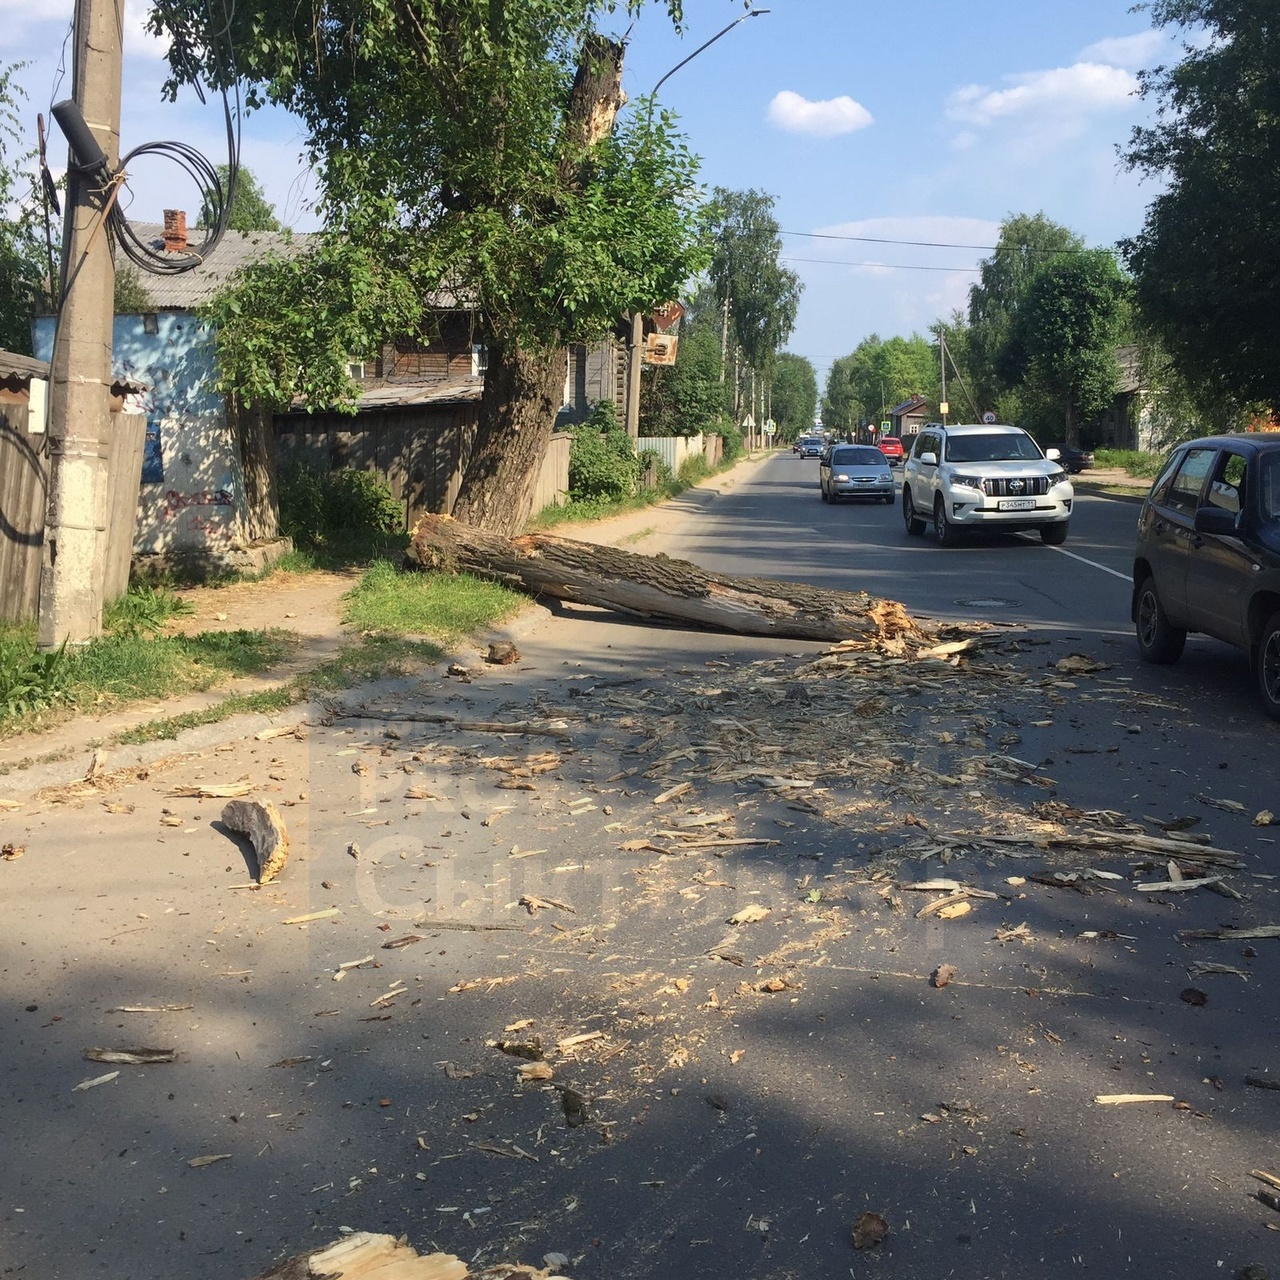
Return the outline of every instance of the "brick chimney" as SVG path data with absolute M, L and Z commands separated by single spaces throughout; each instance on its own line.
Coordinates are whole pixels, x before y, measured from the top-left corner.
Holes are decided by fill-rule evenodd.
M 164 213 L 163 236 L 165 252 L 183 253 L 188 250 L 186 211 L 165 209 Z

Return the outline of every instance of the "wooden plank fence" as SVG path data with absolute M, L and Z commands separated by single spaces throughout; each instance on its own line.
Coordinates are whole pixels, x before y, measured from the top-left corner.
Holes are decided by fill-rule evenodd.
M 46 436 L 29 432 L 27 407 L 13 403 L 0 405 L 0 619 L 19 622 L 34 619 L 38 613 L 40 573 L 47 506 L 48 462 Z M 108 461 L 105 565 L 102 600 L 111 601 L 127 591 L 139 494 L 146 420 L 143 414 L 119 412 L 111 414 Z

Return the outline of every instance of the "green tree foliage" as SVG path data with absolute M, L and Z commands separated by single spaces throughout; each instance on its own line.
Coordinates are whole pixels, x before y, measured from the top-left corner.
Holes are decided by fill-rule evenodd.
M 27 95 L 14 77 L 24 64 L 19 63 L 0 68 L 0 348 L 20 354 L 32 354 L 31 322 L 37 308 L 51 306 L 47 291 L 48 259 L 42 234 L 39 198 L 24 170 L 34 158 L 34 150 L 23 150 L 21 107 Z
M 792 440 L 812 427 L 818 400 L 817 375 L 813 365 L 807 358 L 784 351 L 776 359 L 771 387 L 771 415 L 776 423 L 780 440 Z
M 676 363 L 672 366 L 647 368 L 643 374 L 641 416 L 645 434 L 657 436 L 689 436 L 710 430 L 719 430 L 730 411 L 729 388 L 720 380 L 721 366 L 720 335 L 711 318 L 701 317 L 681 325 Z
M 1002 356 L 1012 377 L 1023 382 L 1047 420 L 1031 424 L 1052 431 L 1056 424 L 1064 426 L 1067 443 L 1079 444 L 1080 425 L 1102 412 L 1116 395 L 1120 372 L 1115 352 L 1121 333 L 1126 282 L 1109 250 L 1090 250 L 1050 259 L 1034 272 L 1022 299 Z
M 823 423 L 842 432 L 856 428 L 867 422 L 879 421 L 882 413 L 917 394 L 936 400 L 939 386 L 939 369 L 937 353 L 929 340 L 915 333 L 909 338 L 897 336 L 885 340 L 873 334 L 861 342 L 853 353 L 834 362 L 829 373 L 823 407 Z
M 284 229 L 275 214 L 275 208 L 266 198 L 256 178 L 248 168 L 241 167 L 237 173 L 228 225 L 230 229 L 241 232 L 269 231 L 278 232 Z M 214 211 L 207 197 L 199 212 L 199 225 L 209 228 L 214 218 Z M 216 169 L 225 193 L 230 177 L 230 166 L 221 163 Z
M 282 104 L 301 120 L 321 182 L 330 263 L 347 243 L 362 287 L 374 273 L 392 297 L 404 286 L 418 299 L 442 288 L 474 299 L 484 317 L 489 355 L 479 426 L 453 515 L 507 533 L 522 527 L 562 392 L 565 345 L 602 337 L 623 313 L 646 310 L 671 298 L 705 263 L 694 201 L 696 162 L 665 115 L 631 117 L 615 128 L 624 46 L 595 30 L 610 11 L 638 12 L 642 0 L 617 0 L 602 7 L 591 0 L 427 0 L 340 6 L 317 0 L 282 6 L 271 0 L 241 0 L 222 24 L 183 0 L 155 0 L 149 20 L 152 31 L 170 40 L 171 91 L 199 77 L 216 85 L 242 78 L 249 105 Z M 292 304 L 277 316 L 270 342 L 262 325 L 252 325 L 242 355 L 258 390 L 286 391 L 299 364 L 319 356 L 337 367 L 349 354 L 407 330 L 389 313 L 382 324 L 356 324 L 327 302 L 316 324 Z M 309 381 L 337 387 L 342 370 L 333 367 Z M 679 21 L 679 0 L 668 0 L 668 12 Z M 329 279 L 321 287 L 336 295 L 340 281 Z M 312 331 L 294 339 L 297 324 Z
M 971 389 L 981 408 L 997 410 L 1002 421 L 1017 422 L 1021 415 L 1014 388 L 1019 376 L 1017 361 L 1009 363 L 1008 343 L 1018 312 L 1034 272 L 1055 255 L 1083 249 L 1085 243 L 1074 233 L 1039 213 L 1034 215 L 1012 215 L 1004 220 L 995 252 L 980 263 L 980 281 L 969 289 L 969 370 L 972 381 Z
M 380 338 L 387 333 L 415 333 L 424 322 L 421 298 L 408 274 L 390 264 L 369 239 L 355 235 L 349 239 L 318 237 L 308 252 L 290 257 L 271 255 L 242 267 L 230 283 L 203 308 L 202 316 L 214 328 L 219 358 L 219 389 L 249 404 L 287 405 L 296 398 L 310 405 L 354 410 L 356 387 L 347 374 L 349 358 L 375 349 Z
M 573 502 L 613 501 L 634 495 L 641 471 L 641 462 L 627 433 L 618 422 L 615 407 L 611 401 L 600 401 L 586 420 L 572 429 L 569 469 L 569 494 Z
M 774 197 L 758 191 L 734 191 L 716 187 L 708 211 L 714 246 L 709 274 L 718 306 L 723 307 L 728 300 L 730 336 L 741 350 L 748 365 L 762 375 L 770 373 L 774 355 L 790 335 L 794 327 L 802 286 L 797 275 L 779 262 L 782 246 L 779 224 L 773 215 Z
M 156 311 L 155 305 L 137 268 L 117 263 L 114 279 L 114 313 L 118 315 L 139 314 Z
M 1149 204 L 1142 232 L 1124 245 L 1141 313 L 1204 400 L 1258 401 L 1280 414 L 1280 311 L 1275 302 L 1280 272 L 1280 94 L 1276 69 L 1280 64 L 1280 28 L 1274 0 L 1155 0 L 1150 9 L 1156 25 L 1179 27 L 1190 36 L 1179 64 L 1146 72 L 1142 78 L 1142 92 L 1160 102 L 1156 125 L 1134 130 L 1125 158 L 1130 167 L 1163 179 L 1167 187 Z

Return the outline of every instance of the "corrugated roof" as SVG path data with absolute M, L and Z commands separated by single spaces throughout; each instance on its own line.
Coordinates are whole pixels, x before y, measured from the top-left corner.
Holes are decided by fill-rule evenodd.
M 0 382 L 13 390 L 26 390 L 32 378 L 49 379 L 50 367 L 47 361 L 11 352 L 0 350 Z M 119 395 L 142 392 L 148 389 L 148 384 L 116 374 L 112 387 L 112 394 Z
M 227 230 L 202 265 L 174 276 L 140 272 L 141 282 L 157 310 L 192 310 L 206 302 L 242 267 L 270 256 L 291 258 L 307 251 L 317 234 L 267 231 L 245 232 Z M 439 310 L 475 310 L 461 290 L 441 289 L 428 298 L 428 305 Z M 131 222 L 130 226 L 139 239 L 163 250 L 163 223 Z M 188 243 L 195 245 L 205 237 L 203 229 L 195 228 L 188 231 Z
M 191 310 L 206 302 L 242 267 L 270 256 L 292 257 L 304 251 L 312 237 L 311 233 L 269 232 L 243 232 L 227 230 L 202 265 L 192 270 L 173 275 L 162 275 L 140 272 L 141 282 L 157 310 Z M 143 241 L 163 250 L 163 223 L 130 223 L 133 232 Z M 188 232 L 188 243 L 195 244 L 205 237 L 203 230 L 196 228 Z

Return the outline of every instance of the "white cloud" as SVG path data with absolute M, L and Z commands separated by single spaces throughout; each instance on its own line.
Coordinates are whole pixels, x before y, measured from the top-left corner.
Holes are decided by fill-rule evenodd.
M 1154 29 L 1127 36 L 1107 38 L 1096 42 L 1085 48 L 1079 56 L 1082 63 L 1101 63 L 1109 66 L 1133 69 L 1143 68 L 1154 64 L 1166 49 L 1168 40 L 1163 32 Z
M 904 253 L 916 245 L 901 246 L 903 241 L 926 245 L 955 245 L 990 246 L 995 244 L 1000 231 L 1000 222 L 988 219 L 951 215 L 932 215 L 922 214 L 861 219 L 817 228 L 815 234 L 864 238 L 848 240 L 849 245 L 856 247 L 855 257 L 866 258 L 873 249 L 877 257 L 886 252 Z M 875 245 L 876 240 L 896 242 L 891 244 Z
M 1112 110 L 1129 105 L 1138 87 L 1137 79 L 1126 69 L 1091 62 L 1080 62 L 1071 66 L 1007 77 L 1008 87 L 999 90 L 979 85 L 964 85 L 951 94 L 946 114 L 955 121 L 972 126 L 985 127 L 1004 119 L 1032 118 L 1077 119 L 1096 112 Z
M 810 101 L 789 89 L 778 93 L 771 102 L 768 111 L 768 120 L 783 131 L 821 137 L 830 137 L 854 132 L 873 124 L 873 117 L 867 109 L 847 95 L 823 101 Z

